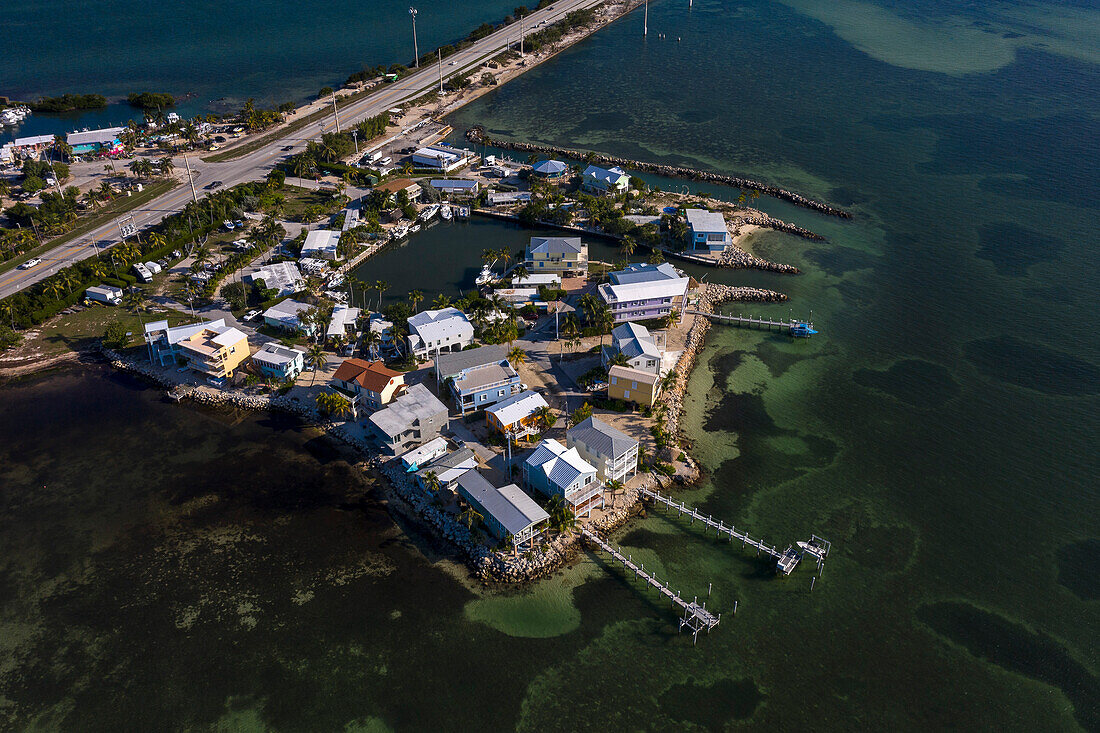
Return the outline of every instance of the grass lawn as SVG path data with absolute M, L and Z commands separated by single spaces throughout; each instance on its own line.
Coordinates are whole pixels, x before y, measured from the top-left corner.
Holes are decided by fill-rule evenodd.
M 170 179 L 155 182 L 145 187 L 144 190 L 129 197 L 122 195 L 116 197 L 104 207 L 87 216 L 79 218 L 75 227 L 71 230 L 13 259 L 0 263 L 0 273 L 7 272 L 29 259 L 39 256 L 60 245 L 77 238 L 102 225 L 109 222 L 119 215 L 145 204 L 162 195 L 175 186 L 177 181 Z
M 60 315 L 27 332 L 28 336 L 20 346 L 3 354 L 3 365 L 7 366 L 61 355 L 66 352 L 90 348 L 102 336 L 109 323 L 120 321 L 132 334 L 131 343 L 141 343 L 144 323 L 167 319 L 171 325 L 192 322 L 191 316 L 167 309 L 163 312 L 135 314 L 124 308 L 117 306 L 96 305 L 79 312 L 67 315 Z
M 285 195 L 283 217 L 289 221 L 298 221 L 306 209 L 312 206 L 323 206 L 327 212 L 333 213 L 337 210 L 336 201 L 331 191 L 306 189 L 291 185 L 285 184 L 281 192 Z M 288 181 L 292 181 L 294 177 L 288 177 Z

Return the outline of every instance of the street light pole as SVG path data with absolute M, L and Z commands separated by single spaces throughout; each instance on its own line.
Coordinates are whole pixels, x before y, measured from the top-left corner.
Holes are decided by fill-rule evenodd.
M 341 132 L 339 119 L 338 112 L 337 104 L 334 91 L 331 92 L 332 106 L 333 104 L 335 123 L 336 131 L 338 134 Z
M 416 33 L 416 24 L 415 24 L 417 12 L 416 8 L 410 6 L 409 10 L 412 20 L 412 28 L 414 44 L 414 64 L 416 68 L 419 68 L 419 57 Z
M 358 156 L 357 137 L 358 133 L 358 129 L 353 129 L 351 133 L 352 135 L 355 146 L 355 150 L 356 156 Z

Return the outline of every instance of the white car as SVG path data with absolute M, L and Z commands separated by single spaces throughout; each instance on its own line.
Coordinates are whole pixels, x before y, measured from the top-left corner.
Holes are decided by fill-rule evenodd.
M 23 263 L 18 266 L 18 269 L 28 270 L 36 266 L 41 263 L 41 260 L 36 258 L 32 258 Z

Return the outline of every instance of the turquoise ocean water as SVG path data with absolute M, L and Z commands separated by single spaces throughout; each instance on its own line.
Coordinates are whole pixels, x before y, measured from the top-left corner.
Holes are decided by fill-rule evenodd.
M 695 647 L 676 633 L 673 613 L 595 556 L 521 591 L 476 588 L 413 523 L 390 519 L 370 484 L 360 484 L 320 442 L 275 419 L 215 416 L 166 404 L 124 379 L 61 374 L 7 386 L 0 394 L 2 521 L 0 719 L 15 729 L 177 728 L 407 730 L 615 730 L 852 729 L 1093 730 L 1100 728 L 1099 463 L 1096 452 L 1100 351 L 1091 323 L 1097 294 L 1095 223 L 1098 195 L 1098 9 L 1094 3 L 696 2 L 651 2 L 648 40 L 637 12 L 451 117 L 457 128 L 480 122 L 499 135 L 686 163 L 766 179 L 853 210 L 850 223 L 761 199 L 762 208 L 828 236 L 823 244 L 767 233 L 751 244 L 762 255 L 802 267 L 800 277 L 721 271 L 708 279 L 782 289 L 792 303 L 752 312 L 812 312 L 822 334 L 808 341 L 715 327 L 692 380 L 685 423 L 708 478 L 683 498 L 779 544 L 817 532 L 834 541 L 834 554 L 811 593 L 808 569 L 778 581 L 761 562 L 657 512 L 613 538 L 686 593 L 707 593 L 723 624 Z M 428 292 L 444 262 L 456 292 L 479 263 L 480 248 L 527 235 L 507 226 L 435 227 L 358 275 Z M 106 449 L 121 456 L 104 468 Z

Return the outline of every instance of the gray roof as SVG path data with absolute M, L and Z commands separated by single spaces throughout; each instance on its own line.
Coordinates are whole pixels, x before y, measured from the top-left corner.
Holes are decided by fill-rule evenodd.
M 631 450 L 638 445 L 638 441 L 595 417 L 589 417 L 583 421 L 567 431 L 567 440 L 570 444 L 575 440 L 580 440 L 591 451 L 600 455 L 616 458 Z
M 613 346 L 630 360 L 643 355 L 657 359 L 661 359 L 661 354 L 648 330 L 643 326 L 633 323 L 624 323 L 611 331 Z
M 659 265 L 647 264 L 638 264 L 630 265 L 626 269 L 610 273 L 610 277 L 615 284 L 630 284 L 642 282 L 649 282 L 678 279 L 684 277 L 669 263 L 665 262 Z
M 498 363 L 506 358 L 508 352 L 502 345 L 486 345 L 478 348 L 448 353 L 440 353 L 436 360 L 436 368 L 440 378 L 445 379 L 453 376 L 467 369 L 486 364 Z
M 484 365 L 468 370 L 464 376 L 455 380 L 455 387 L 463 391 L 476 390 L 491 384 L 502 382 L 518 377 L 517 373 L 508 362 L 501 364 L 497 363 Z
M 568 253 L 581 254 L 583 246 L 580 237 L 532 237 L 529 244 L 528 249 L 528 254 L 541 253 Z
M 702 209 L 688 208 L 685 213 L 688 223 L 694 231 L 701 232 L 726 232 L 726 225 L 723 215 L 719 212 L 713 212 Z
M 476 466 L 477 461 L 477 457 L 474 451 L 467 447 L 462 447 L 456 451 L 440 456 L 426 464 L 416 472 L 418 475 L 423 476 L 430 472 L 435 472 L 438 476 L 447 470 L 461 467 L 466 462 L 473 460 Z
M 508 533 L 514 535 L 518 534 L 532 525 L 548 519 L 549 515 L 532 499 L 513 483 L 499 489 L 495 487 L 476 470 L 471 470 L 462 475 L 458 480 L 459 489 L 471 500 L 478 504 L 503 526 Z
M 557 160 L 549 159 L 537 163 L 533 166 L 533 170 L 538 173 L 549 174 L 562 173 L 569 167 L 563 162 Z
M 410 387 L 406 393 L 398 398 L 389 406 L 371 415 L 369 421 L 388 436 L 397 436 L 410 428 L 420 420 L 447 412 L 446 406 L 441 402 L 421 383 Z

